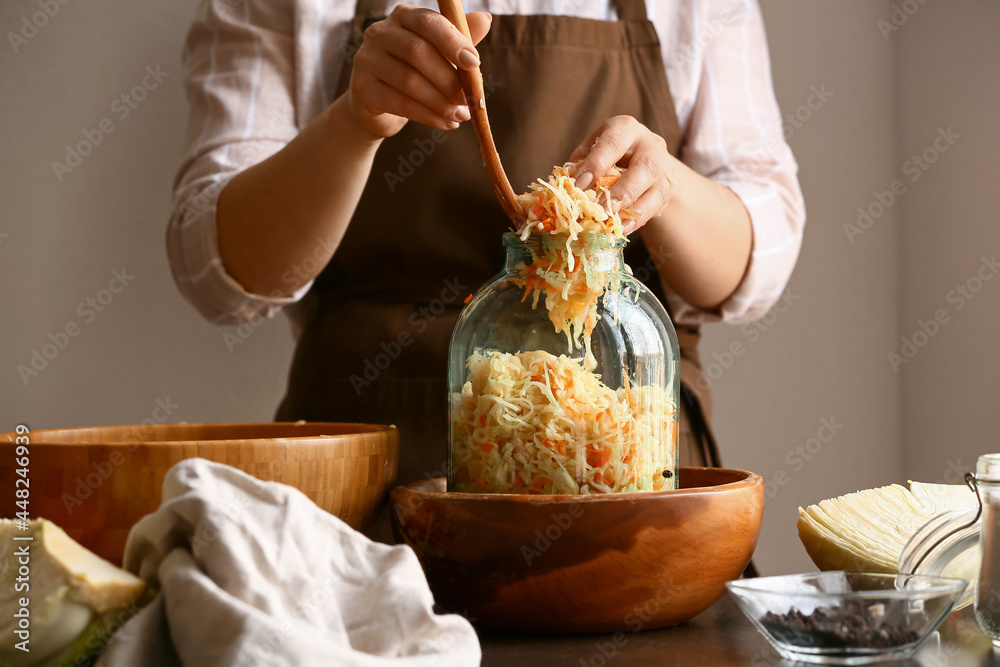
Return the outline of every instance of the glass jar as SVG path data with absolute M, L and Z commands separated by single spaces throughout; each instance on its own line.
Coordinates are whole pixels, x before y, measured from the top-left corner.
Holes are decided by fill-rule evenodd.
M 603 234 L 582 234 L 573 242 L 566 235 L 538 234 L 523 240 L 514 234 L 505 234 L 506 262 L 502 272 L 477 292 L 460 315 L 451 338 L 448 368 L 450 444 L 448 487 L 450 491 L 508 493 L 598 493 L 663 490 L 677 488 L 677 411 L 679 388 L 679 350 L 675 331 L 663 306 L 644 285 L 632 277 L 622 258 L 624 240 Z
M 978 507 L 960 507 L 937 514 L 911 536 L 901 553 L 899 561 L 899 572 L 944 576 L 964 579 L 969 582 L 966 592 L 956 608 L 961 609 L 973 602 L 978 624 L 996 646 L 1000 647 L 1000 453 L 979 456 L 975 475 L 967 475 L 966 480 L 978 495 Z
M 979 536 L 979 554 L 980 560 L 979 575 L 975 587 L 975 614 L 980 627 L 991 639 L 995 646 L 1000 646 L 1000 453 L 980 456 L 977 463 L 976 480 L 982 508 Z

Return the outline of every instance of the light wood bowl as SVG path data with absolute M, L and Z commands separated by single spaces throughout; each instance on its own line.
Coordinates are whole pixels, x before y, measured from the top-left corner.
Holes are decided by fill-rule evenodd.
M 196 457 L 227 464 L 263 480 L 280 482 L 298 488 L 319 506 L 359 530 L 373 517 L 395 480 L 398 463 L 398 432 L 394 426 L 339 423 L 251 423 L 118 426 L 31 431 L 30 436 L 30 516 L 50 519 L 88 549 L 117 564 L 121 563 L 126 538 L 133 524 L 159 507 L 164 474 L 178 461 Z M 11 490 L 0 495 L 0 516 L 11 518 L 15 513 L 13 447 L 7 444 L 8 454 L 0 458 L 0 488 Z M 15 443 L 16 433 L 0 434 L 0 443 Z
M 702 613 L 725 593 L 725 582 L 739 577 L 752 557 L 761 529 L 764 500 L 763 478 L 753 473 L 730 469 L 680 468 L 680 489 L 662 492 L 577 496 L 447 493 L 443 477 L 397 487 L 391 493 L 393 521 L 398 538 L 416 550 L 438 604 L 464 614 L 483 627 L 509 631 L 560 633 L 631 631 L 675 625 Z

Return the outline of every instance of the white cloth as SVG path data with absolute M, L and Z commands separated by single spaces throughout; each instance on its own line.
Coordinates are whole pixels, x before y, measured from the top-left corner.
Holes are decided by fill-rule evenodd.
M 125 552 L 125 567 L 162 590 L 155 600 L 120 630 L 97 665 L 101 667 L 171 666 L 366 667 L 467 667 L 480 664 L 481 652 L 475 631 L 467 620 L 457 615 L 437 615 L 432 611 L 433 598 L 414 552 L 407 546 L 388 546 L 371 541 L 316 505 L 294 487 L 261 481 L 233 468 L 196 458 L 177 463 L 165 476 L 161 508 L 141 520 L 130 533 Z

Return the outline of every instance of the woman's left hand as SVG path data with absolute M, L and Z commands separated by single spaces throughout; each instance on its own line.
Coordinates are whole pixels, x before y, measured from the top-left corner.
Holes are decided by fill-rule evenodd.
M 666 141 L 630 116 L 616 116 L 606 121 L 577 147 L 570 157 L 570 161 L 580 161 L 575 173 L 576 184 L 583 189 L 595 186 L 598 177 L 603 176 L 616 164 L 627 168 L 625 175 L 609 188 L 611 201 L 606 203 L 615 211 L 628 210 L 623 220 L 626 235 L 633 232 L 662 211 L 669 203 L 676 160 L 669 154 Z

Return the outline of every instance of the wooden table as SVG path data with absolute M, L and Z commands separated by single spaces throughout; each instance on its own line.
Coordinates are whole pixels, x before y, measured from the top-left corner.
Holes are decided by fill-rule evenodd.
M 782 660 L 739 610 L 727 593 L 718 603 L 691 621 L 672 628 L 602 635 L 541 636 L 506 634 L 480 631 L 484 667 L 625 667 L 640 666 L 761 667 L 802 665 L 806 663 Z M 914 659 L 909 661 L 876 663 L 882 666 L 893 665 L 911 667 L 985 667 L 1000 664 L 1000 649 L 995 656 L 990 640 L 978 629 L 971 607 L 952 614 Z

